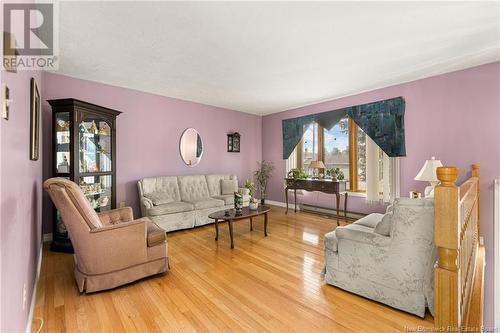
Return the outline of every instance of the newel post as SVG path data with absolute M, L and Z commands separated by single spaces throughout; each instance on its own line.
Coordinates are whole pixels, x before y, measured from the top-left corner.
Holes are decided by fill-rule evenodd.
M 435 314 L 434 319 L 436 327 L 459 327 L 461 322 L 459 304 L 460 300 L 459 293 L 459 263 L 458 259 L 459 241 L 459 225 L 458 221 L 459 213 L 459 189 L 455 184 L 458 177 L 458 168 L 454 167 L 437 167 L 437 176 L 441 183 L 435 189 L 435 212 L 434 235 L 435 244 L 437 248 L 438 259 L 434 274 L 435 274 L 434 289 L 435 296 L 434 301 L 434 310 Z

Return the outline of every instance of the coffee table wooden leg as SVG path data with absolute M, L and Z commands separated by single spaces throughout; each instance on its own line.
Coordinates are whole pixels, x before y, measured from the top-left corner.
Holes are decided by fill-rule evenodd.
M 250 217 L 250 231 L 253 231 L 253 219 L 254 218 Z
M 215 219 L 215 228 L 216 234 L 215 239 L 217 242 L 219 234 L 218 223 L 218 219 Z
M 231 247 L 232 250 L 234 248 L 233 235 L 233 231 L 232 220 L 228 220 L 229 231 L 230 235 Z
M 265 237 L 267 237 L 267 231 L 268 217 L 268 213 L 265 213 L 264 216 L 264 229 Z

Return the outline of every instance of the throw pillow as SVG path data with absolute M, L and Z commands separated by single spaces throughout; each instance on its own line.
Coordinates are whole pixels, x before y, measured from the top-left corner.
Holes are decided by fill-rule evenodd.
M 372 213 L 358 220 L 353 223 L 354 224 L 365 226 L 374 229 L 376 226 L 382 219 L 384 215 L 379 213 Z
M 377 224 L 374 230 L 374 232 L 385 236 L 389 236 L 391 231 L 392 223 L 392 218 L 393 214 L 392 212 L 390 213 L 386 213 L 383 217 L 381 221 Z
M 232 179 L 228 180 L 221 180 L 221 185 L 222 195 L 228 195 L 233 194 L 236 192 L 238 192 L 238 184 L 237 179 Z
M 154 205 L 159 205 L 173 202 L 174 200 L 168 196 L 168 194 L 161 192 L 151 192 L 153 193 L 145 194 L 144 196 L 152 201 Z

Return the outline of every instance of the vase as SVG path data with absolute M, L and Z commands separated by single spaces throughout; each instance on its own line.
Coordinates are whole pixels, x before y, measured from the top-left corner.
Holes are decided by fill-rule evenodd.
M 249 209 L 252 210 L 257 210 L 258 208 L 259 203 L 257 202 L 250 202 L 249 205 Z
M 265 200 L 266 199 L 262 198 L 260 203 L 262 204 L 260 205 L 264 205 L 265 204 Z
M 236 215 L 241 215 L 242 211 L 243 203 L 243 196 L 240 194 L 236 192 L 234 194 L 234 207 Z

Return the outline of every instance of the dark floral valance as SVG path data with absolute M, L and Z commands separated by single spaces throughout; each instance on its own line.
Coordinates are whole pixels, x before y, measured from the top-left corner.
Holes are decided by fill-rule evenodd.
M 314 121 L 326 129 L 330 129 L 345 116 L 348 115 L 389 157 L 406 156 L 405 146 L 404 123 L 405 100 L 401 97 L 396 98 L 330 111 L 284 120 L 282 121 L 283 139 L 283 158 L 287 159 L 300 141 L 307 127 Z

